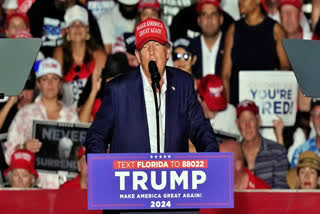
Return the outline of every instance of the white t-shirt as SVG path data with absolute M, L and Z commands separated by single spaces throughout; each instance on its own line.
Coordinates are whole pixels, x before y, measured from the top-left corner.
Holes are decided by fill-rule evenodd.
M 212 119 L 210 121 L 212 128 L 215 130 L 221 131 L 235 135 L 241 136 L 240 135 L 239 131 L 236 125 L 236 110 L 234 106 L 230 104 L 227 104 L 227 108 L 225 110 L 217 112 L 216 116 Z
M 100 30 L 102 38 L 104 44 L 111 44 L 115 43 L 117 37 L 121 36 L 124 32 L 134 32 L 135 23 L 136 19 L 129 20 L 124 18 L 120 12 L 119 8 L 119 4 L 115 5 L 113 9 L 105 13 L 98 19 L 98 23 Z
M 236 21 L 240 19 L 239 5 L 238 2 L 240 0 L 221 0 L 221 2 L 220 4 L 222 9 L 226 12 Z
M 215 72 L 216 60 L 219 49 L 221 38 L 222 33 L 220 31 L 218 37 L 211 50 L 211 52 L 205 43 L 203 35 L 200 37 L 201 39 L 202 59 L 202 64 L 203 76 L 205 76 L 211 74 L 215 74 Z

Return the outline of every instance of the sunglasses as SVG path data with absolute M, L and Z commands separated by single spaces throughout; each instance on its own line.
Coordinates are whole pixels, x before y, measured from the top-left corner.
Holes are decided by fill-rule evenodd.
M 189 53 L 182 53 L 184 54 L 178 53 L 173 53 L 173 57 L 172 55 L 173 59 L 173 61 L 174 61 L 178 60 L 182 58 L 186 61 L 189 59 L 190 55 Z

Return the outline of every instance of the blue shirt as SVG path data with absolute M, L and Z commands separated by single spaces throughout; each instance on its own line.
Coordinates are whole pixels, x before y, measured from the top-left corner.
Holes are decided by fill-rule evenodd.
M 320 153 L 317 147 L 316 142 L 316 137 L 314 137 L 309 139 L 306 142 L 300 146 L 294 151 L 291 164 L 291 168 L 295 167 L 297 165 L 299 156 L 302 152 L 309 151 L 311 151 L 315 153 L 320 157 Z
M 288 188 L 286 180 L 286 175 L 289 165 L 287 158 L 287 152 L 285 148 L 281 145 L 277 143 L 264 138 L 262 138 L 260 149 L 257 155 L 255 162 L 255 166 L 253 172 L 256 176 L 262 179 L 270 185 L 274 189 L 284 189 Z

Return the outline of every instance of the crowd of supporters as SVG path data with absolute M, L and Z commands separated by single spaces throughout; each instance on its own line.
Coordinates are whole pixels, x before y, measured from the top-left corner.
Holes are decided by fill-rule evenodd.
M 272 134 L 263 134 L 259 107 L 252 100 L 239 100 L 239 71 L 274 71 L 291 72 L 291 66 L 281 42 L 284 38 L 311 40 L 320 39 L 320 0 L 304 2 L 299 0 L 190 0 L 190 5 L 183 8 L 172 17 L 172 22 L 165 23 L 170 41 L 172 53 L 167 65 L 176 67 L 194 76 L 194 87 L 206 118 L 210 121 L 213 128 L 236 138 L 219 140 L 220 152 L 234 152 L 234 189 L 319 189 L 320 182 L 320 100 L 305 97 L 300 89 L 296 98 L 298 110 L 294 126 L 286 127 L 280 117 L 273 121 Z M 135 55 L 135 43 L 134 30 L 136 25 L 148 18 L 162 19 L 162 5 L 156 0 L 104 0 L 113 6 L 98 15 L 93 13 L 88 6 L 91 1 L 81 0 L 4 0 L 0 12 L 0 22 L 1 38 L 41 38 L 43 42 L 42 46 L 22 92 L 17 96 L 3 100 L 0 104 L 0 133 L 8 133 L 7 139 L 0 148 L 0 167 L 4 179 L 3 185 L 18 188 L 87 188 L 87 170 L 84 147 L 80 147 L 75 153 L 79 174 L 71 180 L 55 185 L 51 174 L 35 170 L 35 157 L 44 143 L 32 137 L 32 120 L 48 120 L 64 122 L 79 122 L 92 123 L 103 99 L 103 87 L 119 75 L 124 75 L 139 64 Z M 312 15 L 307 17 L 303 10 L 304 3 L 312 3 Z M 196 152 L 190 140 L 189 151 Z

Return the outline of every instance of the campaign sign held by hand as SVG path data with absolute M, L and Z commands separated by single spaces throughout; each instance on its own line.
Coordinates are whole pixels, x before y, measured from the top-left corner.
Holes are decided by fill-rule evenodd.
M 133 153 L 131 154 L 88 154 L 88 207 L 90 210 L 99 209 L 104 209 L 108 210 L 117 209 L 169 209 L 212 208 L 233 208 L 233 157 L 232 153 L 167 153 L 155 154 Z

